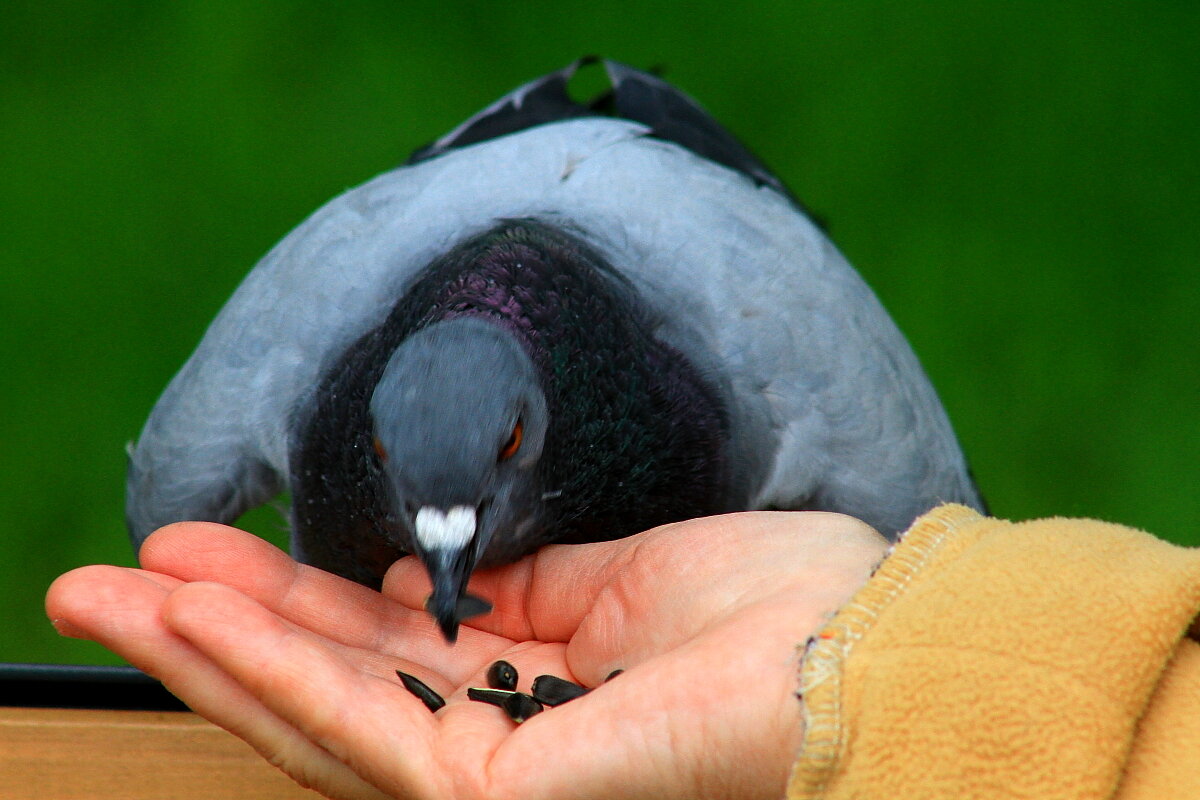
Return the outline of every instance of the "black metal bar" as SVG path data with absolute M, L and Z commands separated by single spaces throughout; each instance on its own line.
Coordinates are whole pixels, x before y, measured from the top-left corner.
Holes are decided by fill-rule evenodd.
M 161 711 L 188 711 L 188 707 L 164 688 L 160 682 L 133 667 L 15 663 L 0 663 L 0 706 L 21 707 Z

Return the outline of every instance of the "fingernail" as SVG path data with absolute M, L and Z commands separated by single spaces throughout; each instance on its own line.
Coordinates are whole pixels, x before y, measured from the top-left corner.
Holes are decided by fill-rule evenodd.
M 52 619 L 51 622 L 57 633 L 62 636 L 69 638 L 82 639 L 87 638 L 84 632 L 64 619 Z

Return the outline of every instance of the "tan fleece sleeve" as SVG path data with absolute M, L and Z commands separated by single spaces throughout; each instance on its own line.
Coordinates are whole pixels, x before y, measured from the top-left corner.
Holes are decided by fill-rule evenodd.
M 943 506 L 918 519 L 870 580 L 809 645 L 802 663 L 800 692 L 805 716 L 805 741 L 789 783 L 789 798 L 1089 798 L 1200 797 L 1200 649 L 1186 634 L 1200 608 L 1200 550 L 1177 547 L 1141 532 L 1096 521 L 1053 519 L 1018 524 L 986 518 L 963 506 Z

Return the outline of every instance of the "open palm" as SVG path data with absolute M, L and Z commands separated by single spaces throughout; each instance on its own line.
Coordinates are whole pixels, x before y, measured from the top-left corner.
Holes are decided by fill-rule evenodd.
M 800 705 L 795 698 L 799 646 L 864 582 L 887 544 L 863 522 L 833 514 L 757 512 L 681 522 L 611 543 L 548 547 L 515 564 L 475 574 L 470 591 L 493 601 L 496 610 L 463 626 L 457 644 L 449 647 L 421 606 L 430 589 L 421 564 L 409 557 L 392 566 L 381 594 L 302 564 L 251 534 L 209 523 L 179 523 L 153 534 L 140 551 L 144 570 L 99 566 L 81 568 L 58 578 L 47 596 L 47 612 L 62 633 L 98 641 L 155 676 L 199 713 L 243 738 L 294 779 L 333 797 L 499 798 L 684 797 L 775 797 L 781 794 L 802 733 Z M 485 670 L 501 657 L 517 667 L 525 692 L 536 675 L 554 674 L 598 689 L 517 725 L 496 707 L 468 700 L 466 688 L 485 685 Z M 435 715 L 398 683 L 396 669 L 414 674 L 448 699 Z M 618 667 L 626 673 L 605 684 L 604 677 Z

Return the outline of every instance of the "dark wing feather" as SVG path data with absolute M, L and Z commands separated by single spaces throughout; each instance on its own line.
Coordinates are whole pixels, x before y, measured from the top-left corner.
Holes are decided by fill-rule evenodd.
M 772 188 L 799 205 L 780 179 L 691 97 L 653 74 L 610 60 L 602 61 L 612 88 L 586 104 L 573 100 L 568 93 L 568 83 L 580 68 L 598 62 L 595 57 L 584 57 L 563 68 L 523 85 L 476 114 L 435 142 L 414 152 L 406 163 L 411 164 L 427 160 L 452 150 L 545 124 L 586 116 L 609 116 L 641 123 L 649 128 L 653 137 L 677 144 L 703 157 L 744 174 L 760 185 Z
M 431 144 L 417 150 L 409 158 L 405 164 L 419 163 L 452 150 L 521 131 L 538 125 L 591 115 L 591 109 L 572 100 L 567 92 L 567 84 L 579 67 L 595 60 L 586 58 L 576 61 L 561 70 L 548 74 L 521 86 L 469 118 L 454 129 Z
M 781 181 L 724 127 L 720 124 L 691 97 L 656 76 L 616 62 L 606 61 L 605 66 L 613 85 L 615 116 L 648 125 L 654 137 L 678 144 L 701 156 L 747 175 L 760 185 L 767 185 L 796 202 Z

